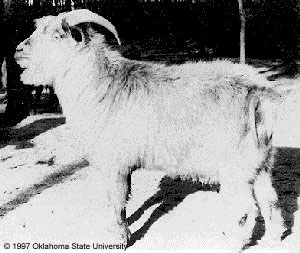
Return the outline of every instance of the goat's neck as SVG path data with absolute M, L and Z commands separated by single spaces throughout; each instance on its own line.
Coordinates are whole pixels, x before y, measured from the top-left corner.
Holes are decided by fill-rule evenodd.
M 71 62 L 70 67 L 61 78 L 57 78 L 55 85 L 55 89 L 65 114 L 75 116 L 81 112 L 83 114 L 92 112 L 95 108 L 95 106 L 100 107 L 99 103 L 106 95 L 112 79 L 109 75 L 109 69 L 111 64 L 112 64 L 104 54 L 96 53 L 92 54 L 80 56 Z

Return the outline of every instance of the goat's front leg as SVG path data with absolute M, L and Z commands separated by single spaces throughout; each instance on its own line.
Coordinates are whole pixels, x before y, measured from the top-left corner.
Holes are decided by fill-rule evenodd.
M 99 181 L 101 193 L 100 193 L 103 200 L 103 211 L 102 216 L 104 224 L 104 231 L 107 235 L 104 235 L 105 240 L 114 243 L 121 243 L 127 245 L 128 241 L 130 237 L 130 233 L 126 219 L 126 204 L 128 196 L 128 174 L 129 172 L 127 168 L 121 167 L 114 164 L 102 162 L 98 164 L 97 168 L 99 168 Z

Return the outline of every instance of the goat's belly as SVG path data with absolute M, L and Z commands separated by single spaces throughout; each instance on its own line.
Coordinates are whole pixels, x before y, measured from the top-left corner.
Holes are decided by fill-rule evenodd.
M 219 182 L 220 173 L 222 175 L 226 174 L 234 176 L 239 176 L 243 180 L 247 181 L 255 176 L 257 170 L 261 164 L 262 154 L 256 149 L 251 149 L 251 147 L 247 147 L 246 149 L 240 149 L 235 146 L 229 145 L 214 147 L 207 145 L 203 146 L 193 147 L 187 147 L 183 150 L 178 151 L 170 149 L 159 149 L 158 152 L 149 159 L 146 164 L 147 169 L 156 169 L 161 170 L 172 176 L 179 175 L 183 177 L 191 178 L 206 183 L 214 183 Z

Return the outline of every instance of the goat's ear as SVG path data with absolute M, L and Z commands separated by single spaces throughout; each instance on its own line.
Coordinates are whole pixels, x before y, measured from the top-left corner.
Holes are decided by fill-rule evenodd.
M 80 28 L 79 28 L 76 26 L 70 26 L 64 18 L 62 21 L 62 28 L 65 33 L 70 35 L 76 42 L 82 42 L 83 40 L 83 33 Z

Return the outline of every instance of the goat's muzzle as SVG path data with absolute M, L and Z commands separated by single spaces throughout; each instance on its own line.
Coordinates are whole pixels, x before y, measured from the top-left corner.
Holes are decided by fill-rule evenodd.
M 24 54 L 23 50 L 19 50 L 17 49 L 15 54 L 14 57 L 14 58 L 18 65 L 22 68 L 27 68 L 29 64 L 29 57 Z

